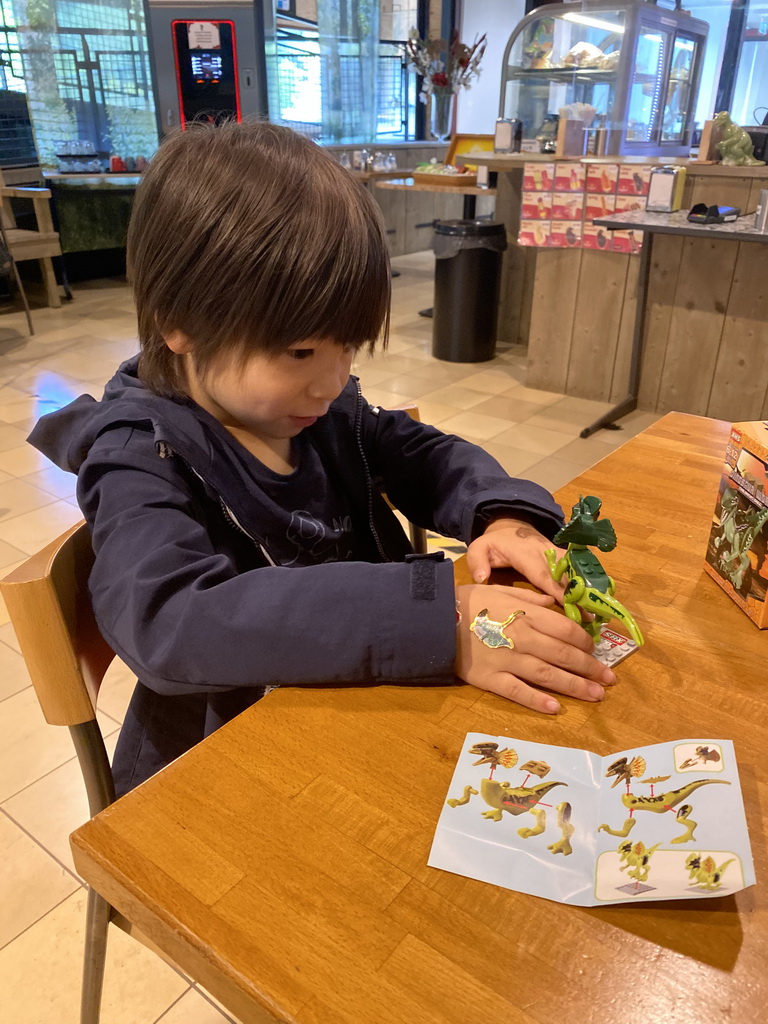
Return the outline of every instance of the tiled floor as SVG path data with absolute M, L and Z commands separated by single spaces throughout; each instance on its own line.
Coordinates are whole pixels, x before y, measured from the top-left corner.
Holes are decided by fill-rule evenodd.
M 4 607 L 0 604 L 0 1016 L 10 1024 L 77 1024 L 85 892 L 72 864 L 67 837 L 88 815 L 68 732 L 44 724 Z M 432 256 L 422 253 L 394 261 L 402 275 L 394 280 L 393 329 L 388 353 L 360 360 L 358 368 L 368 399 L 390 407 L 417 401 L 424 419 L 485 446 L 511 474 L 526 476 L 554 490 L 656 419 L 652 414 L 636 413 L 622 421 L 625 429 L 580 440 L 578 432 L 608 406 L 524 387 L 525 357 L 521 350 L 500 351 L 494 361 L 476 365 L 440 363 L 430 355 L 431 321 L 418 317 L 417 311 L 431 304 Z M 119 361 L 136 350 L 134 315 L 129 291 L 117 281 L 75 287 L 75 301 L 59 310 L 35 310 L 35 338 L 27 339 L 22 314 L 0 315 L 0 577 L 80 518 L 74 496 L 74 478 L 54 468 L 24 442 L 37 417 L 86 392 L 97 396 Z M 228 1019 L 195 986 L 114 928 L 110 940 L 103 1017 L 104 1024 L 220 1024 Z M 100 721 L 112 747 L 133 685 L 127 669 L 117 663 L 110 672 L 100 704 Z

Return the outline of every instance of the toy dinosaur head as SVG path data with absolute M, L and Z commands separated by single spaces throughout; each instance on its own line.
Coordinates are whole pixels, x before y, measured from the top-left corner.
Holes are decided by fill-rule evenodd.
M 600 499 L 594 496 L 581 497 L 572 508 L 570 521 L 553 537 L 556 544 L 572 544 L 588 546 L 596 546 L 602 551 L 609 551 L 616 547 L 616 535 L 609 520 L 598 520 L 602 503 Z

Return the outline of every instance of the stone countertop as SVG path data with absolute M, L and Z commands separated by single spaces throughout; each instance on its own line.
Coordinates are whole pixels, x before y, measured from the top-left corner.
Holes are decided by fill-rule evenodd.
M 631 230 L 678 235 L 697 236 L 704 236 L 735 241 L 750 241 L 768 243 L 768 234 L 755 231 L 755 214 L 748 214 L 728 223 L 703 225 L 690 223 L 687 218 L 689 210 L 672 213 L 657 213 L 645 211 L 633 211 L 596 219 L 592 223 L 613 230 Z
M 768 165 L 744 166 L 730 166 L 722 164 L 701 162 L 683 157 L 675 158 L 655 156 L 624 156 L 618 155 L 608 156 L 558 157 L 553 154 L 525 153 L 495 153 L 486 151 L 461 154 L 464 159 L 475 164 L 487 165 L 491 171 L 512 171 L 527 163 L 555 163 L 610 164 L 653 166 L 678 166 L 685 167 L 689 175 L 702 176 L 753 178 L 768 178 Z

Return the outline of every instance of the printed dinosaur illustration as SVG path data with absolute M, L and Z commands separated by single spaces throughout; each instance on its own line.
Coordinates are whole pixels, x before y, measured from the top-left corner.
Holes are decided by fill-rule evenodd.
M 638 778 L 646 771 L 646 764 L 645 759 L 639 756 L 635 756 L 630 761 L 625 757 L 620 758 L 609 766 L 606 772 L 606 777 L 615 777 L 613 782 L 611 788 L 615 788 L 617 784 L 623 781 L 629 786 L 631 778 Z
M 664 813 L 674 809 L 700 787 L 713 784 L 731 785 L 727 780 L 706 779 L 693 781 L 682 787 L 652 796 L 638 796 L 628 791 L 622 795 L 622 802 L 629 810 L 629 816 L 625 821 L 622 830 L 615 830 L 605 823 L 598 826 L 597 832 L 604 831 L 611 835 L 624 838 L 629 835 L 637 820 L 632 816 L 638 811 L 649 811 L 655 813 Z M 676 813 L 676 820 L 685 827 L 685 832 L 670 842 L 676 844 L 693 840 L 693 835 L 698 823 L 688 818 L 693 808 L 688 804 L 683 804 Z
M 554 855 L 561 853 L 565 856 L 569 855 L 573 852 L 570 840 L 575 831 L 575 827 L 570 822 L 571 812 L 572 808 L 569 802 L 562 802 L 556 806 L 557 816 L 557 824 L 560 829 L 563 837 L 558 841 L 546 847 Z
M 596 546 L 602 551 L 612 551 L 616 545 L 616 534 L 609 520 L 599 520 L 602 501 L 594 496 L 583 497 L 573 506 L 569 522 L 554 537 L 555 544 L 568 544 L 566 553 L 558 560 L 554 549 L 546 550 L 545 556 L 553 578 L 557 583 L 565 574 L 567 581 L 564 597 L 564 610 L 567 616 L 587 630 L 594 639 L 599 639 L 601 627 L 615 618 L 622 622 L 639 647 L 645 642 L 633 617 L 615 597 L 615 582 L 606 572 L 598 559 L 588 546 Z M 594 614 L 594 620 L 583 621 L 580 608 Z
M 702 857 L 701 853 L 691 853 L 687 858 L 685 866 L 689 873 L 689 883 L 696 885 L 701 885 L 708 890 L 714 890 L 720 888 L 722 884 L 722 876 L 727 868 L 736 858 L 730 858 L 718 867 L 711 856 Z
M 523 786 L 513 787 L 509 781 L 498 782 L 490 778 L 480 781 L 480 796 L 491 809 L 481 813 L 485 819 L 500 822 L 505 811 L 514 816 L 530 812 L 537 822 L 533 827 L 521 827 L 518 831 L 519 837 L 526 839 L 542 834 L 546 829 L 546 810 L 539 803 L 554 787 L 568 785 L 560 781 L 538 783 L 529 787 Z M 570 840 L 576 829 L 570 822 L 571 804 L 564 802 L 557 806 L 557 822 L 563 838 L 547 847 L 553 854 L 562 853 L 566 856 L 573 852 Z M 462 797 L 448 799 L 447 804 L 453 808 L 467 804 L 478 791 L 469 785 L 464 787 Z
M 512 768 L 517 764 L 518 758 L 517 752 L 511 748 L 498 749 L 498 744 L 490 741 L 485 741 L 473 745 L 468 752 L 473 755 L 481 755 L 479 760 L 472 762 L 474 766 L 486 764 L 496 767 Z
M 628 870 L 628 877 L 632 878 L 641 883 L 647 881 L 650 869 L 650 859 L 661 844 L 656 844 L 648 849 L 643 842 L 632 843 L 628 841 L 620 844 L 617 849 L 620 855 L 620 871 Z
M 720 762 L 721 756 L 719 752 L 706 746 L 697 746 L 695 749 L 696 756 L 687 758 L 680 766 L 679 770 L 693 767 L 700 763 L 705 765 L 709 762 L 715 764 Z

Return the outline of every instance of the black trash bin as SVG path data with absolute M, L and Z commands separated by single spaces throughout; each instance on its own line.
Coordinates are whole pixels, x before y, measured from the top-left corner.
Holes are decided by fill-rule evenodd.
M 496 329 L 502 255 L 507 246 L 504 223 L 480 220 L 436 221 L 432 245 L 436 256 L 433 322 L 433 354 L 436 358 L 453 362 L 478 362 L 492 359 L 495 353 Z

